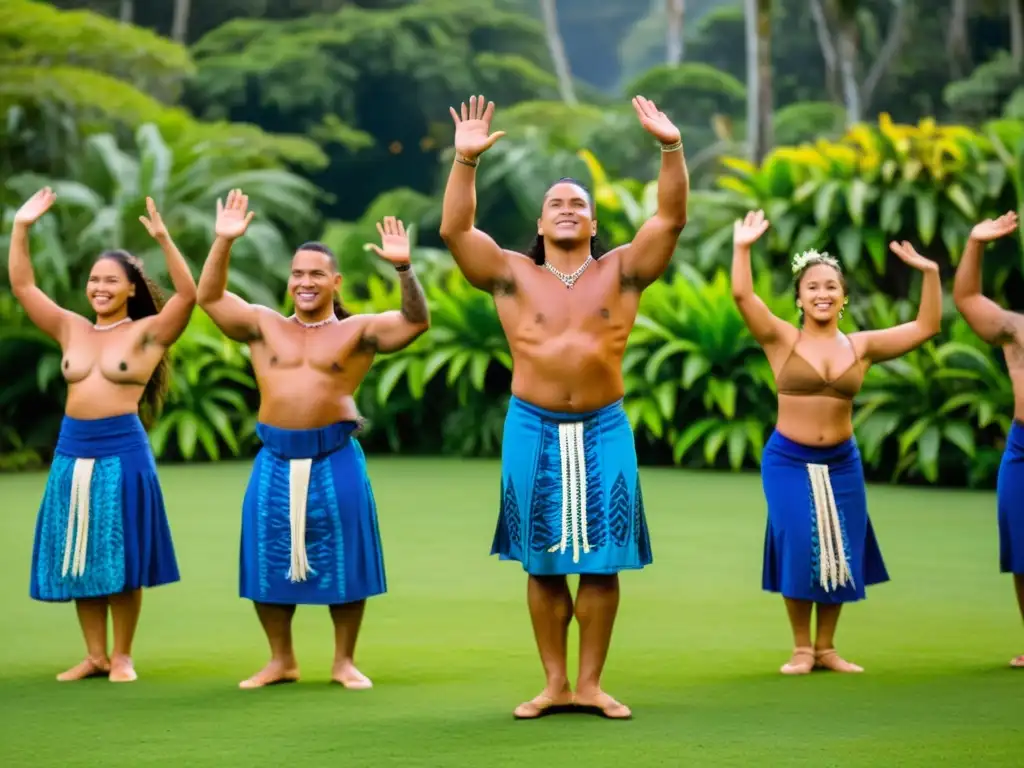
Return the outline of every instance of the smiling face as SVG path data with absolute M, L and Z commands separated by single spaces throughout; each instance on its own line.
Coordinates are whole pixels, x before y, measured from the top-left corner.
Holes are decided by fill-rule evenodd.
M 797 299 L 798 305 L 803 311 L 805 317 L 821 324 L 826 324 L 837 320 L 839 312 L 843 309 L 846 298 L 845 280 L 838 270 L 827 264 L 814 264 L 806 269 L 799 281 Z
M 558 182 L 548 191 L 543 204 L 541 216 L 538 220 L 538 234 L 562 248 L 570 248 L 582 242 L 587 242 L 596 235 L 597 224 L 587 192 L 579 185 L 569 182 Z
M 335 295 L 340 287 L 342 278 L 335 268 L 334 262 L 328 254 L 314 250 L 299 250 L 293 257 L 291 274 L 289 280 L 289 291 L 294 299 L 296 310 L 311 315 L 319 314 L 326 308 L 332 307 Z
M 129 298 L 135 295 L 136 288 L 129 279 L 124 267 L 113 258 L 100 258 L 94 265 L 89 276 L 87 286 L 87 297 L 98 318 L 127 313 L 126 305 Z

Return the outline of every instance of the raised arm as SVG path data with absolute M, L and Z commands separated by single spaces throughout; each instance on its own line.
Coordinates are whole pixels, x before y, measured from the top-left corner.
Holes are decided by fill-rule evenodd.
M 175 291 L 159 313 L 150 321 L 149 330 L 156 342 L 165 347 L 172 345 L 181 335 L 187 326 L 197 300 L 197 291 L 196 284 L 187 264 L 172 239 L 152 198 L 146 197 L 148 216 L 140 216 L 140 221 L 160 246 L 165 256 L 169 275 Z
M 382 239 L 382 247 L 375 244 L 366 244 L 365 249 L 373 251 L 396 267 L 401 287 L 401 310 L 370 315 L 363 328 L 361 340 L 364 347 L 375 352 L 394 352 L 406 347 L 429 328 L 429 310 L 424 292 L 412 269 L 409 242 L 403 223 L 392 217 L 386 217 L 377 227 Z
M 781 341 L 795 330 L 791 325 L 773 314 L 765 303 L 754 291 L 750 255 L 751 246 L 762 236 L 769 226 L 769 221 L 765 219 L 763 211 L 749 212 L 742 221 L 738 220 L 734 223 L 734 246 L 731 273 L 731 285 L 733 298 L 746 325 L 757 342 L 763 347 L 768 347 Z
M 1010 212 L 994 220 L 983 221 L 973 228 L 956 273 L 953 289 L 953 296 L 956 307 L 973 331 L 986 343 L 1002 346 L 1015 338 L 1015 314 L 1005 310 L 981 293 L 982 275 L 982 256 L 986 243 L 1010 234 L 1017 229 L 1018 222 L 1016 213 Z
M 29 252 L 29 232 L 31 225 L 49 210 L 57 197 L 52 190 L 47 186 L 33 195 L 17 212 L 14 219 L 9 251 L 9 278 L 14 296 L 24 308 L 30 320 L 46 334 L 63 345 L 68 324 L 75 314 L 63 309 L 47 296 L 36 284 Z
M 461 106 L 461 115 L 450 108 L 456 127 L 454 141 L 455 157 L 444 194 L 440 234 L 459 268 L 470 284 L 481 290 L 492 292 L 498 282 L 510 279 L 508 255 L 490 236 L 475 227 L 476 200 L 475 177 L 480 156 L 505 134 L 501 131 L 490 133 L 490 125 L 494 110 L 493 102 L 485 104 L 483 95 L 471 96 L 468 108 L 464 102 Z
M 687 203 L 689 188 L 689 180 L 679 129 L 650 101 L 641 96 L 633 98 L 633 105 L 644 128 L 660 142 L 662 155 L 658 184 L 657 212 L 642 225 L 631 243 L 622 249 L 621 265 L 622 285 L 642 290 L 661 277 L 669 266 L 680 235 L 687 222 Z
M 258 308 L 226 290 L 227 286 L 230 250 L 234 240 L 243 235 L 254 214 L 247 211 L 248 198 L 238 189 L 230 191 L 225 204 L 218 200 L 215 230 L 216 237 L 200 276 L 197 293 L 198 304 L 211 318 L 224 334 L 235 341 L 250 342 L 260 339 Z
M 872 362 L 880 362 L 898 357 L 918 347 L 940 331 L 942 305 L 941 282 L 937 264 L 920 255 L 907 241 L 890 243 L 890 249 L 910 266 L 921 271 L 923 275 L 920 306 L 915 320 L 891 328 L 854 333 L 850 337 L 854 344 L 862 345 L 862 357 Z

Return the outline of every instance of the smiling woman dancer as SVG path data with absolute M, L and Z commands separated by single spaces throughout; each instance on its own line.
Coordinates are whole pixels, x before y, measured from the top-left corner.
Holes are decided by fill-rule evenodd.
M 770 226 L 760 210 L 735 224 L 732 275 L 733 296 L 748 328 L 764 350 L 774 374 L 778 392 L 777 424 L 764 449 L 761 477 L 768 508 L 762 582 L 763 590 L 783 594 L 796 646 L 791 660 L 780 669 L 785 674 L 806 674 L 816 667 L 842 672 L 862 672 L 862 668 L 839 657 L 834 647 L 834 636 L 842 604 L 864 599 L 866 587 L 889 579 L 868 515 L 862 465 L 852 426 L 852 405 L 869 365 L 900 356 L 925 342 L 941 329 L 941 288 L 937 265 L 917 253 L 907 242 L 889 244 L 892 251 L 910 266 L 923 272 L 922 298 L 916 320 L 892 328 L 844 335 L 837 328 L 848 298 L 845 279 L 835 258 L 809 250 L 793 260 L 795 294 L 802 320 L 799 329 L 773 315 L 753 290 L 749 248 Z M 817 605 L 817 636 L 811 642 L 811 613 Z
M 61 369 L 68 386 L 66 406 L 52 465 L 37 518 L 30 582 L 30 597 L 43 602 L 75 602 L 88 653 L 84 661 L 57 676 L 60 682 L 107 674 L 113 682 L 130 682 L 137 678 L 131 658 L 131 646 L 141 607 L 141 589 L 179 581 L 179 573 L 153 456 L 139 411 L 148 417 L 156 414 L 167 390 L 168 372 L 165 351 L 184 331 L 196 301 L 196 286 L 186 264 L 171 239 L 152 200 L 147 199 L 149 217 L 139 219 L 162 248 L 176 293 L 162 308 L 158 289 L 144 276 L 140 261 L 122 250 L 100 253 L 88 277 L 87 296 L 97 317 L 94 322 L 58 306 L 36 286 L 29 254 L 29 227 L 50 209 L 57 196 L 47 187 L 28 200 L 16 214 L 10 243 L 9 274 L 13 292 L 33 323 L 60 344 L 63 356 Z M 108 605 L 113 619 L 113 655 L 108 657 L 107 630 Z
M 1010 211 L 999 218 L 980 222 L 972 230 L 954 279 L 953 296 L 958 310 L 976 335 L 988 344 L 1002 347 L 1005 361 L 1014 391 L 1014 417 L 1002 457 L 997 480 L 997 512 L 1000 572 L 1012 574 L 1019 608 L 1024 618 L 1024 316 L 1017 312 L 1005 310 L 981 293 L 983 252 L 987 243 L 1017 232 L 1019 225 L 1017 214 Z M 1024 654 L 1011 659 L 1011 667 L 1024 668 Z

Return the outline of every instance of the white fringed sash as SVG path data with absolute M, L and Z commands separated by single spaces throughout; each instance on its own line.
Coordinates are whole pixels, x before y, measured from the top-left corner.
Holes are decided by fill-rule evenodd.
M 570 535 L 572 540 L 573 562 L 578 564 L 581 550 L 586 555 L 590 550 L 587 534 L 587 472 L 583 436 L 583 422 L 559 423 L 559 429 L 562 487 L 561 541 L 549 549 L 550 554 L 559 551 L 562 555 L 567 551 Z
M 64 556 L 62 570 L 62 577 L 67 577 L 70 571 L 72 578 L 78 578 L 84 575 L 87 560 L 91 487 L 95 458 L 77 458 L 74 463 L 68 513 Z
M 305 581 L 312 570 L 309 565 L 305 544 L 308 491 L 312 465 L 312 459 L 293 459 L 289 461 L 289 509 L 291 556 L 291 563 L 287 576 L 291 582 Z
M 827 591 L 855 584 L 846 557 L 841 523 L 831 484 L 827 465 L 819 464 L 806 464 L 810 478 L 819 540 L 819 563 L 820 585 Z

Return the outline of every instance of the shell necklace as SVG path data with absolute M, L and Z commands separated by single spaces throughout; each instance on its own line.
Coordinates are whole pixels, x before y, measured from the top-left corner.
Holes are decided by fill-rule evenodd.
M 132 321 L 132 317 L 126 317 L 112 323 L 104 325 L 94 324 L 93 326 L 94 330 L 101 331 L 108 331 L 121 325 Z
M 554 275 L 565 285 L 567 289 L 572 289 L 574 284 L 594 260 L 592 255 L 588 255 L 587 259 L 583 263 L 576 271 L 571 274 L 564 273 L 554 267 L 546 260 L 544 263 L 545 268 Z
M 332 314 L 327 318 L 323 320 L 311 323 L 308 323 L 300 320 L 294 313 L 289 319 L 293 320 L 305 328 L 318 328 L 332 323 L 339 322 L 336 316 Z

